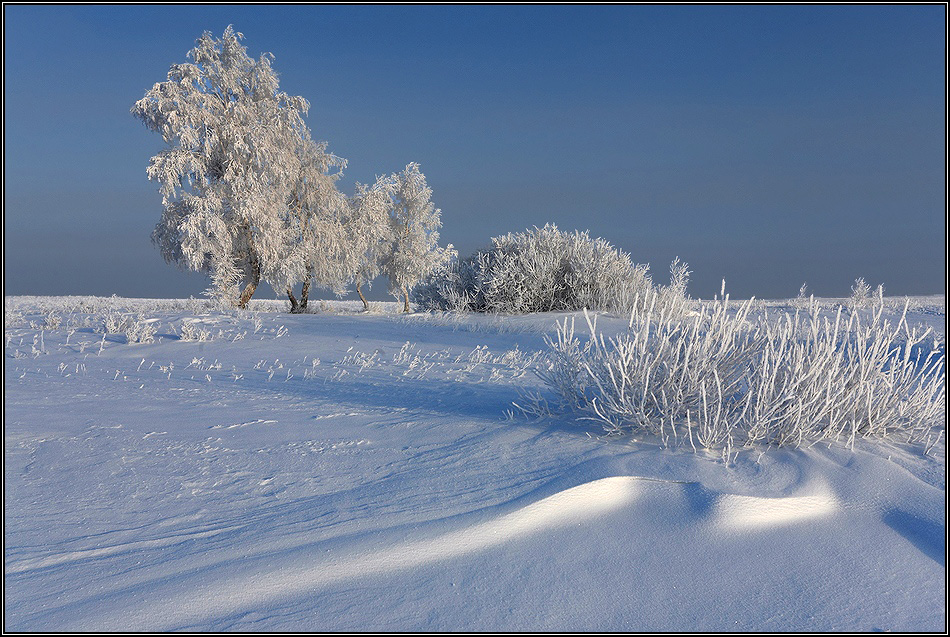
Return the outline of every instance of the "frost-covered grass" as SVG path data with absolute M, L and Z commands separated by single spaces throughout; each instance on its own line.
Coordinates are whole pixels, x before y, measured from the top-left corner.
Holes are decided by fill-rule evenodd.
M 27 313 L 32 316 L 41 315 L 45 317 L 69 315 L 105 315 L 111 313 L 139 314 L 153 312 L 185 313 L 196 315 L 213 312 L 236 315 L 238 311 L 215 300 L 204 298 L 174 299 L 152 299 L 119 297 L 114 295 L 110 297 L 84 296 L 27 296 L 5 297 L 5 323 L 21 321 Z M 352 313 L 363 311 L 362 303 L 355 301 L 327 300 L 314 300 L 308 307 L 308 313 Z M 286 299 L 252 299 L 244 312 L 255 313 L 285 313 L 289 311 L 289 305 Z M 371 313 L 394 313 L 398 311 L 398 304 L 394 302 L 371 302 Z
M 215 308 L 215 304 L 192 299 L 187 301 L 85 297 L 6 297 L 6 338 L 7 356 L 16 360 L 34 360 L 57 353 L 101 357 L 105 354 L 118 354 L 122 346 L 171 343 L 215 344 L 220 350 L 243 349 L 240 341 L 290 339 L 285 302 L 255 300 L 247 310 Z M 541 351 L 524 352 L 515 347 L 494 355 L 482 344 L 463 351 L 428 351 L 407 339 L 391 355 L 378 348 L 368 352 L 351 346 L 335 361 L 322 361 L 319 357 L 305 355 L 289 360 L 275 357 L 273 364 L 261 359 L 250 369 L 240 370 L 232 365 L 229 378 L 238 381 L 255 372 L 266 371 L 268 383 L 276 376 L 285 381 L 295 378 L 332 382 L 348 375 L 372 372 L 386 376 L 420 379 L 436 369 L 442 379 L 478 383 L 525 377 L 535 367 Z M 477 333 L 530 332 L 539 340 L 541 331 L 535 326 L 513 327 L 497 317 L 423 314 L 403 315 L 398 303 L 373 303 L 369 312 L 363 312 L 361 302 L 321 301 L 313 302 L 310 314 L 323 314 L 338 319 L 341 326 L 350 327 L 346 317 L 368 319 L 417 331 L 436 326 Z M 220 364 L 206 368 L 204 357 L 195 357 L 186 365 L 177 368 L 194 380 L 194 371 L 215 372 L 223 370 Z M 170 380 L 177 364 L 157 365 L 152 361 L 147 368 Z M 223 375 L 204 373 L 209 383 Z M 135 372 L 143 372 L 144 357 Z M 46 346 L 49 341 L 57 343 L 53 349 Z M 116 369 L 116 378 L 126 372 Z M 66 365 L 57 371 L 65 373 Z
M 512 406 L 528 391 L 552 403 L 555 392 L 539 378 L 558 328 L 585 319 L 580 311 L 520 315 L 399 313 L 401 304 L 383 304 L 364 314 L 361 302 L 311 302 L 312 314 L 290 315 L 285 301 L 256 301 L 247 311 L 216 309 L 199 300 L 9 297 L 5 298 L 5 630 L 42 632 L 395 631 L 939 631 L 945 629 L 945 437 L 906 443 L 902 437 L 862 438 L 809 447 L 735 446 L 729 458 L 684 444 L 664 448 L 662 438 L 643 435 L 604 436 L 599 424 L 556 412 L 543 419 L 526 419 Z M 910 332 L 923 322 L 944 342 L 944 298 L 913 299 L 905 321 Z M 760 319 L 777 332 L 793 301 L 753 302 L 745 320 L 751 331 Z M 629 334 L 628 318 L 598 312 L 596 330 L 609 350 L 611 338 Z M 896 327 L 902 311 L 887 304 L 880 318 Z M 155 328 L 150 341 L 128 333 L 135 325 Z M 835 319 L 834 304 L 820 300 L 820 318 Z M 808 312 L 800 312 L 800 329 L 810 329 Z M 867 327 L 870 309 L 852 319 Z M 707 320 L 718 306 L 702 302 Z M 735 317 L 741 304 L 730 304 L 725 314 Z M 840 334 L 851 316 L 842 310 Z
M 555 338 L 550 339 L 552 368 L 540 372 L 546 383 L 556 390 L 562 405 L 600 422 L 612 434 L 630 432 L 654 436 L 665 445 L 686 445 L 721 450 L 728 456 L 732 448 L 758 445 L 801 446 L 829 440 L 853 446 L 857 437 L 893 437 L 910 442 L 935 440 L 945 426 L 945 346 L 927 329 L 908 324 L 906 306 L 895 322 L 884 319 L 885 304 L 881 298 L 875 309 L 863 312 L 839 307 L 830 314 L 813 301 L 806 310 L 749 316 L 755 303 L 747 301 L 730 313 L 728 296 L 688 318 L 649 311 L 631 316 L 627 330 L 608 340 L 597 332 L 596 321 L 586 314 L 589 336 L 582 342 L 575 334 L 574 318 L 561 321 Z M 538 400 L 525 410 L 538 412 Z

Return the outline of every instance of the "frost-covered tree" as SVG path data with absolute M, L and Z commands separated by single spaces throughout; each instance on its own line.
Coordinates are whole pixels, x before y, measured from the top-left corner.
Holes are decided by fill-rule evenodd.
M 349 213 L 346 219 L 346 228 L 350 243 L 350 269 L 356 290 L 364 306 L 364 310 L 368 310 L 369 305 L 362 291 L 362 285 L 370 286 L 372 282 L 381 272 L 382 260 L 392 246 L 390 218 L 396 183 L 392 176 L 378 177 L 373 186 L 357 183 L 355 195 L 349 199 Z
M 388 278 L 390 292 L 395 296 L 405 296 L 404 311 L 409 313 L 409 297 L 411 288 L 449 260 L 455 252 L 451 245 L 445 248 L 438 246 L 441 210 L 435 207 L 431 199 L 432 193 L 417 163 L 409 163 L 402 172 L 391 176 L 393 189 L 389 214 L 389 246 L 381 261 L 381 268 Z
M 350 255 L 351 249 L 345 222 L 348 214 L 347 198 L 335 186 L 347 161 L 326 152 L 326 143 L 311 143 L 303 151 L 299 175 L 291 191 L 286 211 L 287 235 L 290 241 L 273 278 L 281 286 L 274 289 L 285 289 L 291 304 L 291 312 L 306 311 L 311 285 L 329 289 L 338 294 L 342 294 L 351 277 Z M 302 282 L 300 302 L 295 296 L 293 289 L 297 282 Z
M 299 227 L 289 221 L 288 205 L 314 151 L 303 117 L 310 106 L 305 99 L 280 92 L 270 53 L 253 60 L 240 43 L 243 36 L 229 26 L 219 40 L 206 31 L 187 55 L 193 61 L 171 66 L 166 81 L 156 83 L 130 110 L 149 129 L 160 133 L 169 146 L 151 159 L 147 172 L 150 179 L 159 182 L 165 210 L 152 236 L 166 260 L 211 275 L 213 293 L 245 307 L 263 278 L 278 287 L 288 282 L 287 261 L 299 239 Z

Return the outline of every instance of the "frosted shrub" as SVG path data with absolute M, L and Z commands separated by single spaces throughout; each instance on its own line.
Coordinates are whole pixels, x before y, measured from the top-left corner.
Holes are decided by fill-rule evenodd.
M 154 319 L 150 320 L 144 319 L 140 317 L 138 320 L 129 322 L 125 330 L 126 337 L 129 344 L 136 343 L 150 343 L 154 341 L 154 337 L 158 328 L 157 320 Z
M 190 314 L 197 314 L 213 308 L 213 304 L 206 299 L 198 299 L 190 295 L 189 298 L 184 303 L 185 307 L 182 309 L 186 309 Z
M 99 330 L 97 330 L 107 334 L 117 334 L 125 332 L 126 328 L 129 326 L 130 320 L 122 314 L 117 312 L 109 311 L 104 317 Z
M 852 294 L 849 300 L 849 308 L 853 310 L 869 306 L 873 300 L 870 285 L 866 283 L 864 279 L 859 277 L 852 287 Z M 883 295 L 883 287 L 881 287 L 881 292 Z
M 807 283 L 803 283 L 799 291 L 797 296 L 792 303 L 793 306 L 799 309 L 806 309 L 812 303 L 813 295 L 809 295 Z
M 444 266 L 432 274 L 412 291 L 412 297 L 422 310 L 459 312 L 470 311 L 488 311 L 484 302 L 484 296 L 481 290 L 484 282 L 482 273 L 486 271 L 482 266 L 488 254 L 479 252 L 472 256 Z
M 665 314 L 673 318 L 686 316 L 690 311 L 690 303 L 686 293 L 686 288 L 690 273 L 688 266 L 677 258 L 670 265 L 670 277 L 671 281 L 669 286 L 661 286 L 656 293 L 648 293 L 640 298 L 641 309 L 646 309 L 646 299 L 651 298 L 652 294 L 656 295 L 657 299 L 654 311 Z
M 45 327 L 48 329 L 56 329 L 60 326 L 62 319 L 61 315 L 60 315 L 54 311 L 50 311 L 45 318 Z
M 656 436 L 662 444 L 699 446 L 727 451 L 733 447 L 763 444 L 802 446 L 825 440 L 853 444 L 857 437 L 883 437 L 898 433 L 905 441 L 923 441 L 935 427 L 945 426 L 945 358 L 943 348 L 925 343 L 930 330 L 909 329 L 904 315 L 895 327 L 881 318 L 884 304 L 880 303 L 865 325 L 857 313 L 843 321 L 841 306 L 831 318 L 814 303 L 806 312 L 784 313 L 777 322 L 764 316 L 754 321 L 748 318 L 752 300 L 730 314 L 726 297 L 686 320 L 674 320 L 667 314 L 650 310 L 631 320 L 626 332 L 606 341 L 597 331 L 596 322 L 588 317 L 589 338 L 584 341 L 575 336 L 573 318 L 559 324 L 556 339 L 549 338 L 550 366 L 540 377 L 558 394 L 563 407 L 603 424 L 608 433 L 632 432 Z
M 4 312 L 4 321 L 5 329 L 8 329 L 21 326 L 25 322 L 25 317 L 22 311 L 11 309 L 7 307 Z
M 494 237 L 491 247 L 440 271 L 415 290 L 415 300 L 423 309 L 489 312 L 512 314 L 587 309 L 620 312 L 641 311 L 654 290 L 645 265 L 634 265 L 627 254 L 616 249 L 603 239 L 591 239 L 587 232 L 564 233 L 549 223 L 541 228 Z M 666 301 L 675 304 L 677 295 L 682 299 L 689 271 L 677 262 L 673 263 L 678 277 L 667 290 Z
M 180 339 L 186 341 L 196 341 L 203 342 L 213 340 L 213 333 L 209 330 L 207 330 L 192 322 L 183 322 L 180 329 Z

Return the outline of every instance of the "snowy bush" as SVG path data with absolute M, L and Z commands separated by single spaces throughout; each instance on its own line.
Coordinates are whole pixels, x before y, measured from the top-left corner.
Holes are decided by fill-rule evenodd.
M 752 300 L 730 313 L 728 297 L 700 310 L 691 320 L 675 320 L 667 314 L 650 312 L 631 319 L 627 331 L 607 340 L 597 332 L 596 321 L 588 316 L 589 339 L 575 337 L 573 318 L 559 324 L 556 339 L 549 338 L 550 366 L 539 375 L 556 393 L 563 407 L 603 424 L 608 433 L 634 432 L 654 435 L 665 445 L 686 444 L 724 450 L 758 444 L 803 446 L 824 440 L 853 444 L 857 437 L 883 437 L 896 434 L 910 441 L 922 440 L 945 421 L 945 357 L 943 348 L 925 343 L 929 332 L 907 327 L 906 312 L 895 326 L 881 319 L 884 303 L 879 304 L 866 324 L 856 312 L 843 321 L 841 305 L 831 318 L 814 303 L 806 312 L 785 313 L 779 320 L 749 319 Z
M 791 304 L 794 307 L 800 309 L 806 309 L 813 301 L 813 295 L 809 295 L 808 290 L 807 283 L 803 283 L 796 297 Z
M 203 342 L 213 340 L 214 336 L 211 331 L 203 328 L 194 322 L 183 322 L 180 329 L 180 339 L 184 341 L 196 341 Z
M 156 319 L 145 319 L 140 317 L 137 321 L 129 321 L 125 329 L 125 335 L 129 344 L 138 343 L 152 343 L 158 328 L 158 324 Z
M 688 266 L 677 257 L 670 265 L 670 286 L 660 286 L 656 291 L 640 297 L 640 309 L 645 310 L 652 303 L 654 312 L 663 314 L 673 318 L 686 317 L 691 311 L 691 304 L 686 294 L 686 288 L 690 273 Z
M 130 323 L 130 319 L 119 312 L 108 311 L 102 319 L 102 323 L 97 331 L 107 334 L 117 334 L 125 332 Z
M 423 309 L 438 310 L 493 312 L 510 314 L 587 309 L 626 313 L 644 310 L 649 299 L 681 310 L 685 309 L 685 288 L 689 272 L 678 259 L 673 263 L 671 284 L 657 296 L 645 265 L 634 265 L 627 254 L 616 249 L 603 239 L 591 239 L 587 232 L 562 232 L 553 224 L 542 227 L 492 238 L 492 247 L 439 271 L 415 290 L 415 300 Z
M 859 277 L 852 287 L 852 294 L 849 300 L 848 305 L 852 311 L 858 309 L 870 306 L 873 300 L 871 289 L 869 284 L 867 284 L 863 278 Z M 883 287 L 880 287 L 881 296 L 883 296 Z
M 55 311 L 50 311 L 45 318 L 45 327 L 48 329 L 57 329 L 60 325 L 62 321 L 62 316 Z
M 136 317 L 130 316 L 117 311 L 109 310 L 99 319 L 93 319 L 94 331 L 105 334 L 125 334 L 128 343 L 151 343 L 158 327 L 156 319 L 145 319 L 141 313 Z
M 7 310 L 4 314 L 4 321 L 5 329 L 16 327 L 18 327 L 23 324 L 25 316 L 22 312 L 14 310 Z

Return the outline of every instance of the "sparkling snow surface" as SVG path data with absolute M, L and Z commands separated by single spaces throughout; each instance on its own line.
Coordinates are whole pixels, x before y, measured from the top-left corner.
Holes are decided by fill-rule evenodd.
M 863 440 L 854 449 L 823 444 L 807 449 L 749 449 L 732 456 L 661 448 L 649 441 L 602 437 L 597 424 L 563 417 L 528 421 L 512 407 L 522 389 L 546 390 L 532 372 L 561 313 L 518 317 L 397 315 L 394 303 L 360 314 L 355 303 L 312 301 L 319 314 L 288 315 L 277 302 L 257 302 L 249 312 L 211 312 L 197 302 L 7 297 L 5 315 L 5 631 L 946 631 L 945 442 L 930 448 Z M 913 303 L 909 320 L 930 324 L 944 340 L 945 298 L 928 296 Z M 110 312 L 113 321 L 155 327 L 153 343 L 130 343 L 126 332 L 101 333 Z M 598 325 L 621 330 L 627 321 L 602 315 Z

